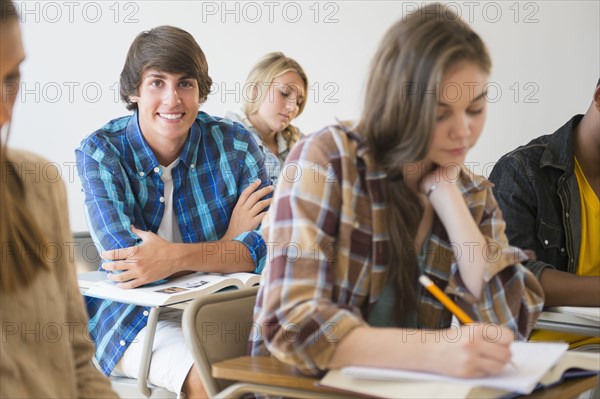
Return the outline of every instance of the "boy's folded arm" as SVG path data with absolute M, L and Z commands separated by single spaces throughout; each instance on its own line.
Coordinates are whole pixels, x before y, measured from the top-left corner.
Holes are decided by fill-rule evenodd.
M 116 174 L 114 166 L 111 162 L 109 154 L 105 154 L 101 162 L 97 160 L 82 149 L 78 149 L 76 153 L 78 173 L 80 177 L 85 198 L 84 205 L 85 214 L 93 241 L 99 248 L 99 252 L 118 249 L 122 249 L 138 245 L 142 241 L 131 230 L 131 225 L 135 222 L 139 223 L 144 221 L 136 221 L 131 208 L 125 199 L 125 183 L 122 178 Z M 144 229 L 146 226 L 137 226 Z

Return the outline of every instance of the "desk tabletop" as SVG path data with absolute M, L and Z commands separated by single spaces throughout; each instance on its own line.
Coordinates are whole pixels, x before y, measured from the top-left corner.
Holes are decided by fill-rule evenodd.
M 178 301 L 162 305 L 160 304 L 149 304 L 139 300 L 140 299 L 139 295 L 132 295 L 133 298 L 121 294 L 118 298 L 113 298 L 110 296 L 106 296 L 101 293 L 99 294 L 94 294 L 89 292 L 90 288 L 94 287 L 99 282 L 107 280 L 107 273 L 104 271 L 91 271 L 89 272 L 81 272 L 77 274 L 78 283 L 80 292 L 83 295 L 100 299 L 106 299 L 128 304 L 139 306 L 144 306 L 160 308 L 168 307 L 183 310 L 196 297 L 182 299 Z M 150 295 L 154 295 L 154 293 L 150 291 Z M 150 286 L 148 286 L 142 287 L 142 289 Z M 106 292 L 110 294 L 110 290 Z M 127 290 L 123 290 L 125 293 Z
M 331 393 L 337 391 L 318 386 L 319 379 L 303 375 L 293 367 L 283 363 L 272 357 L 255 357 L 246 356 L 215 363 L 212 367 L 212 374 L 214 378 L 243 382 L 307 390 L 324 393 Z M 580 394 L 594 388 L 600 383 L 599 376 L 593 376 L 569 380 L 552 388 L 539 390 L 522 397 L 539 399 L 562 398 L 575 398 Z
M 222 379 L 239 381 L 251 383 L 264 384 L 321 392 L 324 389 L 315 385 L 319 382 L 318 378 L 305 376 L 293 367 L 283 363 L 272 357 L 257 357 L 245 356 L 220 362 L 213 365 L 212 370 L 213 377 Z

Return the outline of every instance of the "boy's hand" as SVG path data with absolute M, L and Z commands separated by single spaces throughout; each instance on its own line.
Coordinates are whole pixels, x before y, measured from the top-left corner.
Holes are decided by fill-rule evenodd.
M 132 226 L 132 232 L 142 239 L 142 245 L 107 251 L 102 252 L 101 257 L 110 262 L 106 262 L 101 266 L 108 271 L 121 271 L 116 273 L 109 273 L 108 278 L 113 281 L 118 283 L 117 286 L 126 289 L 133 288 L 160 280 L 172 275 L 177 270 L 172 270 L 173 260 L 173 254 L 170 249 L 173 244 L 161 238 L 157 235 L 149 231 L 139 230 Z
M 223 236 L 222 240 L 231 240 L 241 233 L 256 229 L 260 224 L 265 215 L 265 209 L 272 203 L 272 198 L 262 199 L 267 195 L 273 193 L 274 186 L 267 186 L 260 189 L 261 180 L 257 180 L 243 190 L 233 211 L 226 234 Z

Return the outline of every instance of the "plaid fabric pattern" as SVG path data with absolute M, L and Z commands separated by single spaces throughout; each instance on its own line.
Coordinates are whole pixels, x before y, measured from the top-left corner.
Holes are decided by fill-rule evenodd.
M 281 169 L 290 151 L 288 144 L 283 136 L 280 132 L 276 132 L 275 139 L 277 144 L 278 150 L 277 154 L 273 153 L 269 147 L 265 145 L 260 135 L 243 111 L 238 112 L 229 112 L 225 114 L 225 118 L 229 119 L 235 122 L 241 123 L 253 136 L 265 158 L 265 165 L 272 185 L 276 187 L 281 171 Z
M 165 208 L 163 200 L 164 185 L 161 179 L 162 169 L 140 131 L 136 112 L 133 115 L 113 120 L 83 140 L 76 153 L 78 171 L 85 196 L 85 211 L 94 242 L 103 250 L 122 248 L 140 244 L 140 239 L 131 232 L 130 225 L 157 233 Z M 239 125 L 199 112 L 186 141 L 178 163 L 172 171 L 174 188 L 173 206 L 184 243 L 195 243 L 218 240 L 225 234 L 231 214 L 241 192 L 256 179 L 261 179 L 264 186 L 269 181 L 264 165 L 264 158 L 251 135 Z M 140 307 L 91 298 L 87 298 L 87 306 L 90 317 L 89 330 L 96 344 L 96 356 L 103 372 L 108 375 L 139 332 L 147 323 L 147 309 Z M 235 238 L 248 248 L 256 266 L 255 272 L 259 273 L 264 265 L 266 245 L 258 231 L 248 231 Z
M 377 167 L 358 135 L 341 126 L 335 126 L 309 136 L 295 145 L 288 158 L 269 213 L 263 223 L 263 234 L 269 245 L 268 262 L 263 272 L 255 312 L 255 325 L 250 341 L 252 355 L 273 355 L 309 374 L 317 374 L 326 368 L 338 342 L 355 327 L 366 324 L 371 307 L 376 303 L 387 281 L 389 237 L 387 233 L 385 192 L 386 174 Z M 496 323 L 510 327 L 522 338 L 529 333 L 542 307 L 543 296 L 541 288 L 534 276 L 518 262 L 526 258 L 521 251 L 509 246 L 504 231 L 505 226 L 488 181 L 463 169 L 459 185 L 471 213 L 488 243 L 488 266 L 485 277 L 487 283 L 479 301 L 469 292 L 461 280 L 453 247 L 440 220 L 435 220 L 419 267 L 476 320 Z M 424 289 L 418 288 L 418 307 L 402 326 L 408 328 L 438 329 L 451 326 L 451 314 Z

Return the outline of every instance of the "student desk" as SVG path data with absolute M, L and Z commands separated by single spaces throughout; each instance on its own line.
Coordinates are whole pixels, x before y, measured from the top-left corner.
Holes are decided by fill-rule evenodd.
M 212 370 L 213 377 L 228 380 L 232 380 L 240 382 L 274 386 L 306 390 L 326 394 L 336 393 L 337 391 L 317 386 L 318 378 L 304 376 L 292 367 L 283 363 L 272 357 L 255 357 L 245 356 L 220 362 L 213 365 Z M 575 398 L 580 394 L 596 387 L 600 381 L 598 376 L 593 376 L 569 380 L 552 388 L 539 390 L 522 397 L 539 399 L 560 398 Z
M 180 309 L 184 309 L 190 301 L 188 301 L 162 306 L 157 306 L 151 307 L 148 316 L 146 337 L 143 344 L 142 355 L 138 377 L 137 379 L 139 391 L 146 397 L 150 397 L 152 395 L 152 391 L 148 385 L 148 376 L 150 365 L 152 349 L 156 327 L 158 321 L 158 317 L 161 309 L 166 307 Z M 80 287 L 80 291 L 82 295 L 86 295 L 87 288 Z M 127 303 L 142 306 L 134 301 L 123 301 L 123 303 Z M 103 272 L 94 272 L 102 275 L 106 274 Z M 101 296 L 97 298 L 104 299 Z

